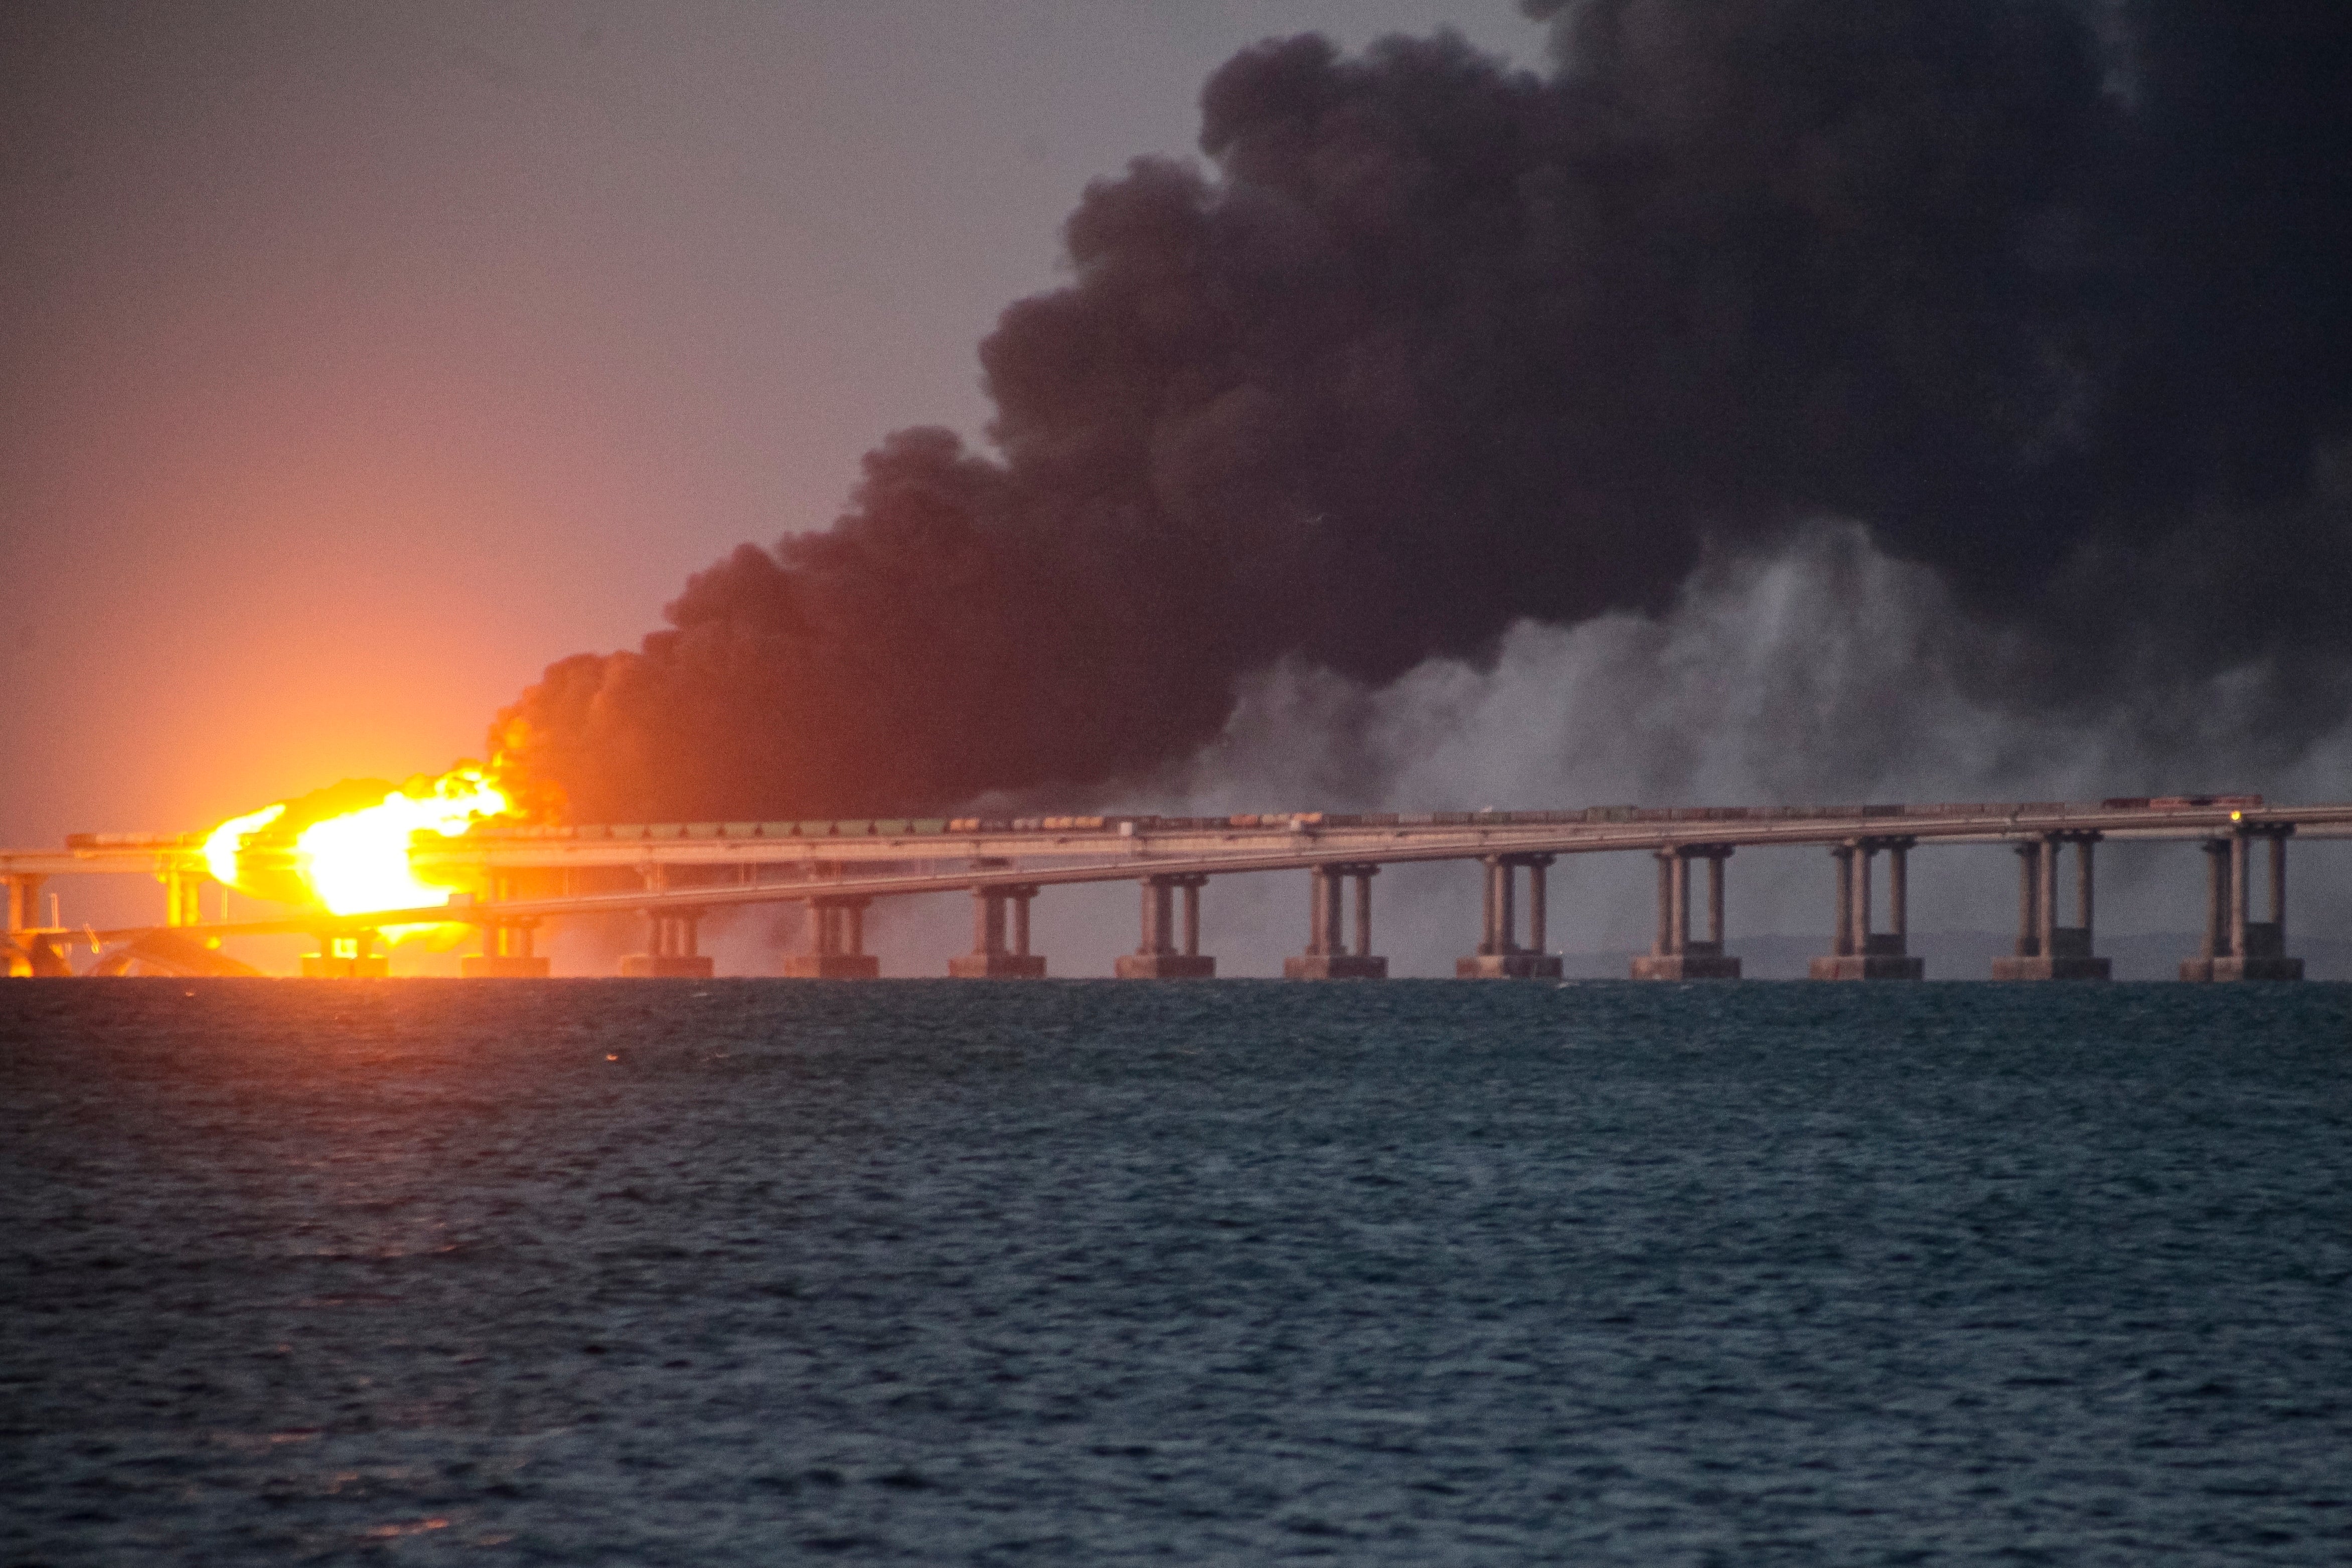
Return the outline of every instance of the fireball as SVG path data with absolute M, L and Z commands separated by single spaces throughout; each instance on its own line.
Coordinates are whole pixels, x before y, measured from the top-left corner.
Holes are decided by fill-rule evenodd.
M 436 778 L 419 777 L 398 788 L 353 781 L 224 822 L 207 837 L 203 853 L 215 879 L 258 897 L 319 904 L 332 913 L 344 916 L 441 903 L 451 889 L 421 880 L 410 864 L 411 837 L 421 831 L 456 838 L 478 820 L 515 815 L 509 795 L 483 768 L 466 763 Z
M 316 821 L 298 834 L 294 842 L 296 866 L 320 902 L 340 916 L 445 901 L 449 889 L 426 884 L 415 876 L 408 858 L 411 837 L 427 830 L 449 838 L 462 836 L 475 821 L 508 814 L 508 797 L 478 769 L 461 768 L 428 783 L 421 794 L 415 787 L 390 792 L 374 806 Z
M 246 842 L 275 822 L 288 808 L 282 802 L 256 812 L 224 822 L 208 836 L 203 848 L 203 857 L 214 879 L 226 886 L 239 886 L 238 859 Z

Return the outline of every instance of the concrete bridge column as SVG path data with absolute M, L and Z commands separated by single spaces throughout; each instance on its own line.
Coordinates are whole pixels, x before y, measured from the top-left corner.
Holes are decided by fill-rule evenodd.
M 1916 980 L 1924 977 L 1924 961 L 1907 954 L 1907 851 L 1915 841 L 1906 837 L 1853 839 L 1832 850 L 1840 866 L 1839 950 L 1811 961 L 1810 974 L 1816 980 Z M 1889 932 L 1874 933 L 1871 908 L 1871 861 L 1882 849 L 1889 855 Z
M 1719 953 L 1726 943 L 1726 862 L 1735 849 L 1730 846 L 1723 846 L 1706 856 L 1708 870 L 1708 942 Z
M 2305 963 L 2285 953 L 2285 841 L 2295 831 L 2293 824 L 2242 825 L 2228 840 L 2209 841 L 2208 915 L 2203 953 L 2180 964 L 2180 978 L 2192 981 L 2301 980 Z M 2269 840 L 2269 921 L 2252 920 L 2252 842 L 2258 837 Z
M 2016 953 L 1994 958 L 1991 976 L 1998 981 L 2048 980 L 2105 980 L 2111 977 L 2111 962 L 2094 953 L 2095 887 L 2094 846 L 2101 835 L 2095 832 L 2050 833 L 2035 843 L 2018 847 L 2021 868 L 2021 929 Z M 2059 862 L 2063 848 L 2071 843 L 2075 850 L 2076 925 L 2060 925 Z
M 1853 863 L 1855 852 L 1852 847 L 1840 845 L 1832 848 L 1830 852 L 1836 864 L 1836 894 L 1832 956 L 1843 958 L 1857 952 L 1854 931 L 1853 886 Z
M 1738 979 L 1742 973 L 1741 960 L 1725 953 L 1724 863 L 1735 847 L 1728 845 L 1686 845 L 1658 850 L 1661 900 L 1659 941 L 1651 954 L 1634 957 L 1630 970 L 1635 980 Z M 1691 936 L 1690 872 L 1693 861 L 1704 861 L 1707 868 L 1707 937 L 1696 940 Z
M 1044 978 L 1045 971 L 1045 958 L 1029 953 L 1029 901 L 1037 892 L 1036 887 L 995 887 L 973 889 L 974 947 L 971 953 L 950 958 L 949 973 L 953 978 Z
M 644 910 L 649 921 L 649 952 L 623 956 L 618 972 L 625 977 L 651 978 L 709 978 L 714 971 L 711 961 L 694 952 L 696 933 L 691 923 L 681 929 L 678 921 L 698 921 L 700 910 L 681 913 L 663 905 L 653 905 Z M 637 868 L 646 892 L 658 894 L 669 889 L 668 866 L 657 861 L 642 862 Z
M 11 977 L 67 977 L 72 973 L 57 941 L 33 932 L 44 927 L 40 910 L 40 894 L 47 878 L 32 874 L 12 874 L 5 878 L 7 903 L 7 935 L 0 949 L 0 973 Z
M 647 911 L 650 929 L 650 952 L 624 956 L 619 972 L 625 977 L 709 979 L 715 973 L 712 960 L 698 953 L 698 924 L 703 911 L 656 907 Z M 533 964 L 542 966 L 546 961 L 538 959 Z
M 384 978 L 388 973 L 388 959 L 373 952 L 378 932 L 364 930 L 341 935 L 320 933 L 320 952 L 301 957 L 300 973 L 303 978 Z
M 538 923 L 536 920 L 500 921 L 494 918 L 482 924 L 483 953 L 460 958 L 460 974 L 468 978 L 546 978 L 550 972 L 550 962 L 533 953 L 533 933 Z M 487 891 L 493 905 L 509 901 L 516 896 L 513 872 L 494 871 L 488 876 Z
M 1559 978 L 1563 971 L 1560 959 L 1541 951 L 1549 906 L 1543 882 L 1551 855 L 1491 855 L 1483 859 L 1486 893 L 1486 921 L 1478 954 L 1456 960 L 1456 978 Z M 1516 871 L 1524 867 L 1530 874 L 1531 944 L 1524 949 L 1517 943 L 1514 904 Z
M 2017 845 L 2014 851 L 2019 859 L 2020 878 L 2019 928 L 2013 956 L 2021 958 L 2044 957 L 2043 926 L 2042 921 L 2040 891 L 2042 847 L 2038 840 Z
M 871 900 L 856 896 L 819 896 L 809 899 L 810 942 L 808 951 L 785 956 L 784 973 L 787 977 L 856 980 L 879 978 L 879 959 L 863 951 L 865 912 Z
M 159 874 L 166 891 L 166 927 L 196 926 L 202 923 L 201 891 L 209 876 L 206 871 L 174 863 Z
M 1142 931 L 1138 951 L 1115 959 L 1115 973 L 1119 978 L 1166 979 L 1213 977 L 1215 959 L 1199 953 L 1199 890 L 1208 881 L 1205 874 L 1149 876 L 1141 879 Z M 1176 895 L 1181 893 L 1181 951 L 1178 948 L 1175 930 L 1177 911 Z
M 1377 865 L 1336 864 L 1310 868 L 1309 941 L 1305 954 L 1285 958 L 1285 978 L 1300 980 L 1383 979 L 1388 975 L 1387 959 L 1370 953 L 1370 879 L 1380 871 Z M 1344 940 L 1343 910 L 1345 885 L 1352 878 L 1355 886 L 1355 942 L 1352 952 Z
M 1031 944 L 1031 904 L 1040 890 L 1034 884 L 1004 889 L 1010 905 L 1012 935 L 1012 956 L 1024 959 L 1036 956 L 1041 977 L 1044 972 L 1042 956 L 1033 954 Z

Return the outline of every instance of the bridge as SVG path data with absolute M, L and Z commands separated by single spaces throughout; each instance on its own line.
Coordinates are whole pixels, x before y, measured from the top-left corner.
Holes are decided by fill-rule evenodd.
M 1475 861 L 1485 887 L 1481 931 L 1455 969 L 1461 978 L 1558 978 L 1562 963 L 1547 950 L 1547 869 L 1562 856 L 1647 853 L 1657 862 L 1657 921 L 1651 952 L 1632 961 L 1633 979 L 1738 979 L 1726 929 L 1726 866 L 1739 848 L 1813 845 L 1834 859 L 1830 949 L 1810 965 L 1817 980 L 1920 979 L 1925 965 L 1906 949 L 1909 853 L 1916 848 L 2000 844 L 2017 853 L 2020 893 L 2017 948 L 1994 963 L 1995 980 L 2106 979 L 2111 964 L 2095 952 L 2095 845 L 2109 839 L 2193 842 L 2205 854 L 2203 942 L 2179 964 L 2183 980 L 2301 979 L 2304 965 L 2285 951 L 2286 851 L 2291 837 L 2352 837 L 2352 804 L 2273 805 L 2252 794 L 2033 803 L 1642 808 L 1409 815 L 1276 814 L 1202 817 L 1096 816 L 554 826 L 480 826 L 458 839 L 419 835 L 411 861 L 428 880 L 465 887 L 446 902 L 341 918 L 313 908 L 257 920 L 205 920 L 202 835 L 75 835 L 58 850 L 0 850 L 9 909 L 4 954 L 12 975 L 69 975 L 66 950 L 84 942 L 104 953 L 86 973 L 251 973 L 216 950 L 223 938 L 301 932 L 321 943 L 303 973 L 325 977 L 383 974 L 379 932 L 412 925 L 465 923 L 481 931 L 484 951 L 463 961 L 470 976 L 545 976 L 532 934 L 548 920 L 626 913 L 647 921 L 648 951 L 622 960 L 624 975 L 708 977 L 713 963 L 698 952 L 698 924 L 711 910 L 795 901 L 811 907 L 809 950 L 786 959 L 787 974 L 814 978 L 875 978 L 879 962 L 864 949 L 864 913 L 877 899 L 962 892 L 973 900 L 973 948 L 947 964 L 957 977 L 1043 978 L 1045 958 L 1030 950 L 1030 904 L 1047 887 L 1130 879 L 1140 886 L 1139 942 L 1116 967 L 1128 979 L 1213 977 L 1216 960 L 1200 951 L 1200 898 L 1214 876 L 1306 871 L 1308 940 L 1284 969 L 1297 979 L 1383 978 L 1388 961 L 1373 952 L 1371 880 L 1388 864 Z M 164 885 L 163 922 L 102 929 L 39 918 L 47 879 L 89 874 L 153 876 Z M 2265 884 L 2268 920 L 2254 919 L 2257 877 Z M 1704 901 L 1695 906 L 1694 868 L 1704 874 Z

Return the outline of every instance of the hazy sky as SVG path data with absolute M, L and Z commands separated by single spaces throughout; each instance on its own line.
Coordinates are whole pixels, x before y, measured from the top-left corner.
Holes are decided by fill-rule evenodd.
M 1139 154 L 1189 152 L 1201 80 L 1234 49 L 1265 37 L 1316 28 L 1355 46 L 1381 32 L 1448 26 L 1533 66 L 1542 36 L 1507 0 L 802 0 L 771 5 L 10 5 L 0 28 L 0 556 L 10 590 L 1 843 L 38 846 L 73 830 L 184 829 L 351 774 L 400 777 L 478 752 L 487 719 L 558 656 L 634 644 L 688 575 L 738 542 L 829 522 L 866 447 L 895 426 L 982 420 L 972 347 L 1005 302 L 1056 282 L 1057 227 L 1086 182 Z

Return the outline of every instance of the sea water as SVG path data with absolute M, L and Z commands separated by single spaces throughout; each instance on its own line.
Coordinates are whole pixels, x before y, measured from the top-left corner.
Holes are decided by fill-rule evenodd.
M 1349 1563 L 2346 1563 L 2352 1553 L 2352 988 L 2333 986 L 618 982 L 143 982 L 0 984 L 0 1560 L 12 1564 L 304 1562 L 652 1563 L 1266 1562 L 1311 1557 Z

